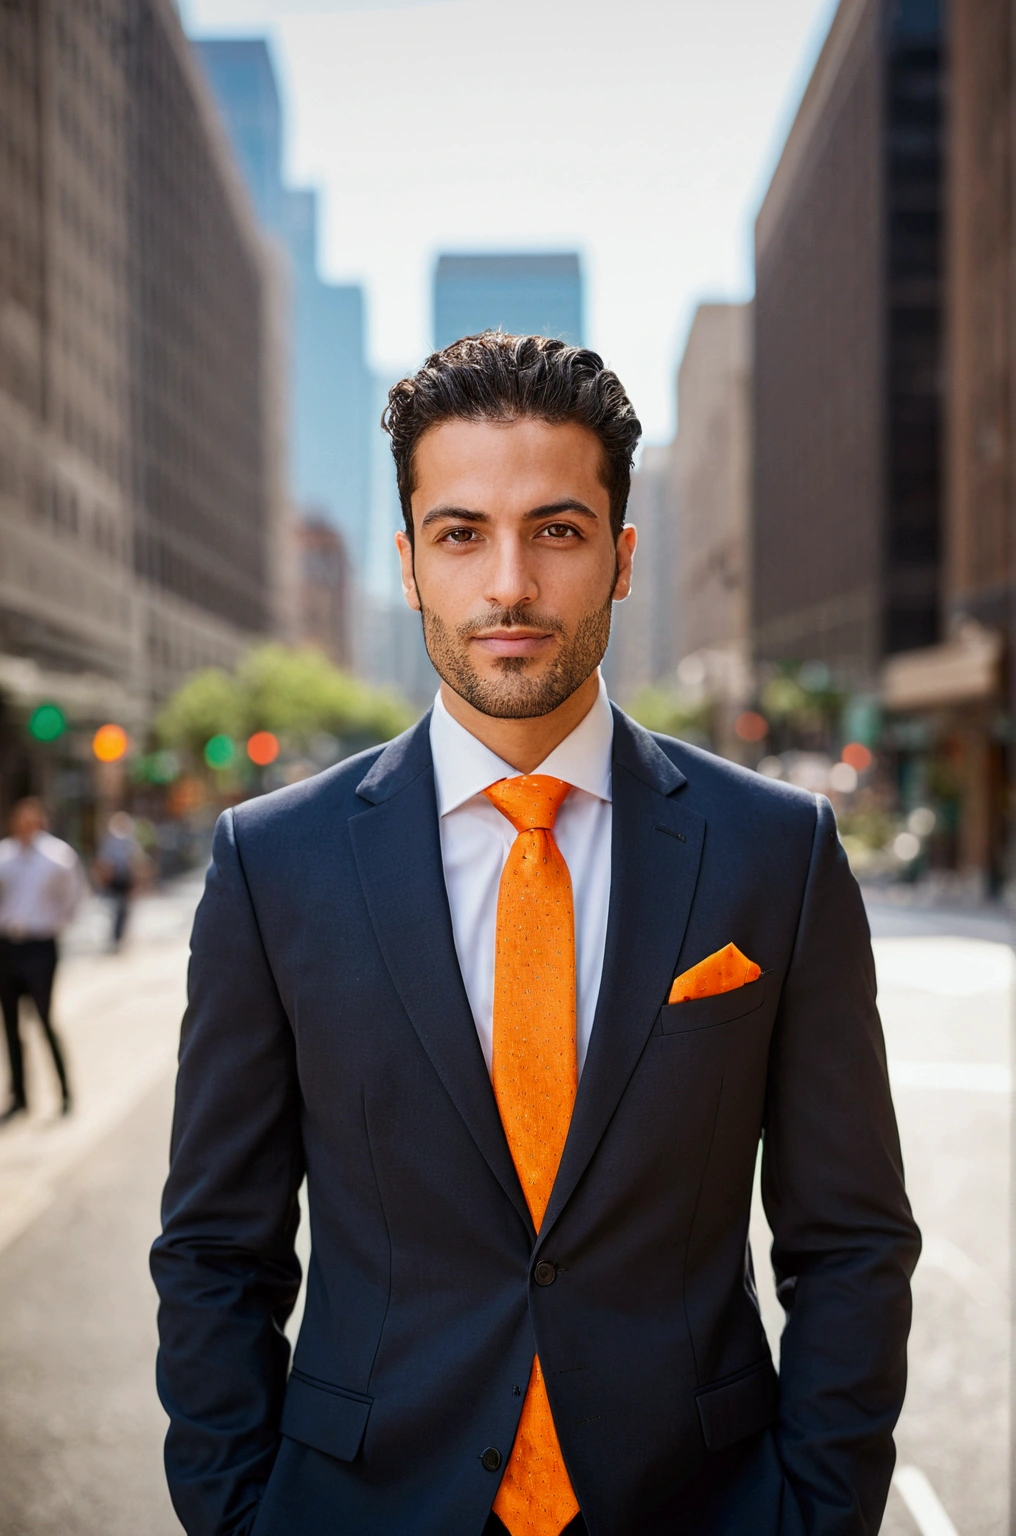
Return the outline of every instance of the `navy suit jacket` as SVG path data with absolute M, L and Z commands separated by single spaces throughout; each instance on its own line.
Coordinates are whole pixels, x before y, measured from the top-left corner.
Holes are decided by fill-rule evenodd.
M 457 962 L 442 870 L 428 718 L 397 739 L 299 785 L 243 804 L 219 819 L 205 895 L 195 922 L 163 1233 L 152 1256 L 160 1303 L 159 1391 L 170 1418 L 165 1458 L 176 1512 L 192 1536 L 481 1536 L 514 1437 L 534 1352 L 541 1360 L 565 1462 L 591 1536 L 860 1536 L 878 1529 L 892 1469 L 918 1240 L 905 1195 L 864 911 L 827 803 L 645 730 L 614 712 L 612 887 L 601 991 L 569 1134 L 545 1220 L 537 1236 L 508 1151 Z M 777 1378 L 759 1315 L 746 1237 L 759 1138 L 775 1271 L 787 1317 Z M 732 940 L 764 969 L 760 979 L 732 993 L 668 1006 L 672 977 Z M 291 1370 L 283 1326 L 298 1294 L 298 1191 L 306 1173 L 312 1241 L 305 1312 Z

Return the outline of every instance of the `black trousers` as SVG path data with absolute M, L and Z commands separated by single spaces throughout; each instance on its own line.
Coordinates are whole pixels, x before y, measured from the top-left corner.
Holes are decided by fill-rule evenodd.
M 497 1515 L 492 1512 L 484 1531 L 483 1536 L 507 1536 L 506 1528 Z M 580 1513 L 568 1524 L 561 1536 L 587 1536 L 587 1530 L 586 1525 Z
M 13 1102 L 23 1105 L 26 1101 L 24 1063 L 19 1024 L 20 999 L 27 995 L 34 1004 L 50 1049 L 64 1100 L 69 1096 L 68 1082 L 62 1050 L 50 1018 L 53 983 L 57 960 L 57 946 L 54 938 L 16 941 L 0 937 L 0 998 L 9 1055 L 11 1092 Z

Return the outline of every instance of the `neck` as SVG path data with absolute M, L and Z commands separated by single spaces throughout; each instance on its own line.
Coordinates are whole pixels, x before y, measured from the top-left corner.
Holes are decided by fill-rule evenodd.
M 523 774 L 531 773 L 575 728 L 592 708 L 600 690 L 598 669 L 552 713 L 531 718 L 507 719 L 489 716 L 476 709 L 442 681 L 441 698 L 449 714 L 461 725 L 504 761 Z

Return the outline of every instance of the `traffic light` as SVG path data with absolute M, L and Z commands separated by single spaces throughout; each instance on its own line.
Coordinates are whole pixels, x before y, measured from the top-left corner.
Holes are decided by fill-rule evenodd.
M 280 744 L 278 739 L 271 731 L 262 730 L 254 733 L 250 736 L 246 744 L 248 757 L 253 764 L 260 767 L 266 767 L 277 760 L 280 750 Z
M 95 756 L 101 763 L 112 763 L 122 759 L 128 750 L 129 742 L 126 731 L 119 725 L 114 723 L 106 723 L 98 728 L 93 737 L 92 748 Z
M 216 734 L 205 743 L 204 756 L 206 764 L 213 769 L 222 770 L 230 767 L 234 759 L 235 753 L 235 744 L 229 736 L 224 734 Z
M 35 708 L 28 722 L 28 731 L 33 738 L 41 742 L 54 742 L 67 731 L 67 720 L 59 706 L 51 702 L 43 702 Z

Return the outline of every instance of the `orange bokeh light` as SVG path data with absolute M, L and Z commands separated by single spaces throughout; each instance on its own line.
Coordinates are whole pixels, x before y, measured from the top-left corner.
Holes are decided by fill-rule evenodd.
M 92 746 L 94 755 L 100 762 L 107 763 L 116 762 L 126 754 L 129 744 L 127 734 L 121 726 L 112 723 L 108 723 L 101 726 L 94 734 Z
M 734 731 L 739 738 L 746 742 L 758 742 L 764 739 L 768 734 L 768 723 L 762 715 L 754 711 L 745 711 L 738 716 L 734 724 Z
M 279 756 L 280 746 L 278 739 L 274 734 L 268 731 L 259 731 L 252 734 L 247 742 L 247 755 L 256 766 L 267 766 L 274 762 Z
M 841 759 L 860 774 L 870 767 L 873 760 L 871 751 L 860 742 L 852 742 L 843 747 Z

